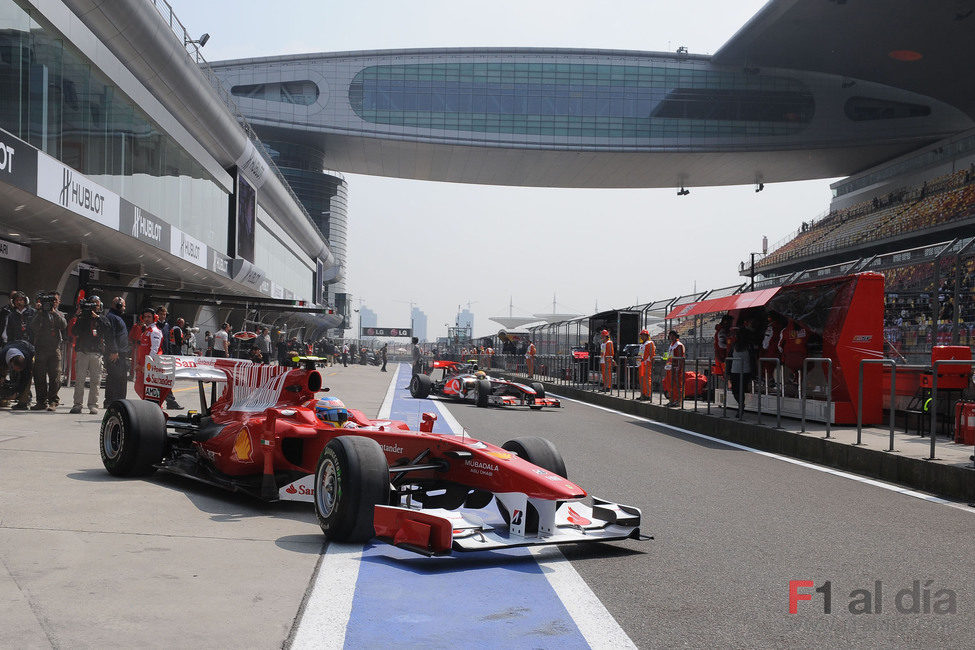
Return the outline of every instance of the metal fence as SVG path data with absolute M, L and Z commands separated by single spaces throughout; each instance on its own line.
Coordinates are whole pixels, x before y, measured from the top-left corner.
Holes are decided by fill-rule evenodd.
M 742 419 L 745 409 L 756 413 L 756 424 L 763 425 L 764 416 L 775 415 L 774 428 L 782 428 L 782 403 L 786 381 L 780 360 L 776 358 L 758 358 L 758 366 L 759 376 L 744 378 L 737 398 L 724 375 L 716 372 L 717 365 L 711 357 L 687 357 L 678 373 L 694 372 L 691 390 L 685 391 L 685 382 L 681 382 L 667 394 L 664 380 L 674 369 L 668 370 L 666 361 L 658 356 L 652 360 L 649 399 L 660 406 L 673 400 L 674 408 L 727 418 Z M 476 354 L 453 360 L 475 361 L 485 371 L 500 371 L 514 379 L 527 382 L 538 381 L 551 385 L 592 392 L 599 391 L 603 382 L 598 363 L 564 354 L 540 354 L 535 356 L 533 373 L 529 375 L 526 355 Z M 891 367 L 890 403 L 886 409 L 890 440 L 887 451 L 894 450 L 898 404 L 896 392 L 898 372 L 922 370 L 934 378 L 929 400 L 923 408 L 922 418 L 930 417 L 930 430 L 925 434 L 920 418 L 917 432 L 909 433 L 906 425 L 901 435 L 915 437 L 919 434 L 931 436 L 930 458 L 935 458 L 938 414 L 945 411 L 938 389 L 938 376 L 946 374 L 941 368 L 948 366 L 975 367 L 975 361 L 940 361 L 928 366 L 899 364 L 895 358 L 865 360 L 861 363 L 858 384 L 849 388 L 859 394 L 858 405 L 862 405 L 863 397 L 864 366 L 870 363 Z M 802 415 L 798 433 L 806 433 L 806 405 L 808 401 L 825 402 L 828 415 L 832 396 L 832 359 L 810 356 L 805 360 L 798 390 Z M 619 357 L 614 364 L 610 394 L 625 399 L 635 399 L 640 396 L 639 361 L 634 357 Z M 824 399 L 813 399 L 810 395 L 815 387 L 806 370 L 815 365 L 825 365 L 822 390 Z M 856 445 L 862 445 L 862 411 L 858 408 Z M 830 438 L 834 429 L 826 418 L 825 438 Z M 703 380 L 698 384 L 696 378 L 699 374 Z

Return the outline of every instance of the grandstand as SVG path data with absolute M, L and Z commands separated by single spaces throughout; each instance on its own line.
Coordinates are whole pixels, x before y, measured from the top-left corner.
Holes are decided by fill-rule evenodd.
M 937 177 L 906 189 L 897 189 L 845 209 L 832 211 L 817 221 L 806 223 L 789 239 L 755 264 L 756 272 L 765 275 L 789 272 L 836 262 L 842 257 L 860 256 L 867 252 L 881 252 L 945 240 L 953 234 L 962 235 L 965 229 L 975 225 L 975 176 L 969 168 Z

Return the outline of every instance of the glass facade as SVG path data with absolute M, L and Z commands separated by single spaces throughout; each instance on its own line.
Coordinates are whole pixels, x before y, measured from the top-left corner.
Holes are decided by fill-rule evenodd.
M 0 126 L 144 209 L 165 220 L 217 250 L 226 252 L 228 194 L 207 171 L 66 40 L 32 10 L 13 0 L 0 0 Z
M 231 92 L 233 96 L 302 105 L 309 105 L 317 101 L 320 93 L 318 86 L 311 80 L 280 82 L 232 86 Z
M 315 269 L 293 241 L 290 241 L 280 228 L 269 227 L 267 223 L 274 223 L 264 209 L 258 206 L 257 213 L 258 227 L 256 231 L 255 266 L 264 271 L 267 278 L 283 287 L 292 291 L 301 299 L 311 299 L 310 290 L 313 283 Z
M 772 136 L 796 133 L 810 123 L 816 110 L 812 92 L 798 79 L 775 75 L 751 74 L 746 71 L 720 70 L 695 62 L 656 62 L 651 65 L 609 65 L 605 64 L 496 62 L 492 63 L 434 63 L 371 66 L 358 71 L 348 88 L 351 108 L 361 119 L 372 123 L 455 131 L 552 136 L 647 139 L 681 137 Z

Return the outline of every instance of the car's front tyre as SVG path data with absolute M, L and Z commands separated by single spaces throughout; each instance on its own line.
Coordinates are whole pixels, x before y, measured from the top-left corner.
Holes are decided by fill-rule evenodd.
M 388 463 L 380 445 L 372 439 L 359 436 L 340 436 L 330 441 L 322 452 L 317 465 L 315 479 L 315 508 L 321 529 L 328 539 L 343 542 L 364 542 L 375 536 L 374 521 L 374 506 L 388 503 L 390 486 Z

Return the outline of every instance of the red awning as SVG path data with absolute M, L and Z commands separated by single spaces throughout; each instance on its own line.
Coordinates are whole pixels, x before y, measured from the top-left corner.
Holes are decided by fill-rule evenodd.
M 666 319 L 682 318 L 705 314 L 758 307 L 765 305 L 776 295 L 780 287 L 768 289 L 701 301 L 699 302 L 683 304 L 675 308 L 667 315 Z

